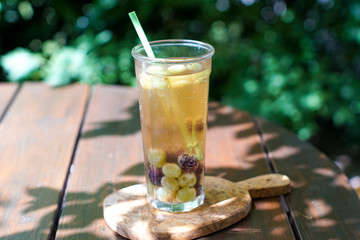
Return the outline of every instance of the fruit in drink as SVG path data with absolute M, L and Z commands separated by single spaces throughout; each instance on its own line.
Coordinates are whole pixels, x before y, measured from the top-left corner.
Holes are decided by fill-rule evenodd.
M 178 178 L 179 186 L 182 187 L 191 187 L 195 186 L 195 185 L 197 181 L 197 179 L 195 173 L 184 173 Z
M 168 190 L 162 187 L 159 187 L 155 192 L 156 197 L 161 201 L 166 202 L 173 202 L 175 198 L 175 192 L 171 191 Z
M 192 187 L 188 187 L 190 188 L 181 188 L 181 189 L 177 191 L 176 196 L 177 201 L 182 202 L 186 202 L 194 200 L 196 197 L 196 189 Z
M 161 168 L 151 167 L 151 168 L 146 171 L 148 171 L 149 179 L 152 184 L 156 186 L 160 186 L 161 184 L 161 179 L 164 175 Z
M 167 190 L 175 192 L 179 189 L 179 184 L 177 180 L 173 178 L 171 178 L 164 176 L 161 180 L 161 185 Z
M 166 155 L 164 151 L 160 149 L 156 148 L 150 148 L 148 153 L 148 157 L 149 163 L 153 166 L 157 167 L 161 167 L 165 164 L 166 160 Z
M 179 155 L 178 162 L 180 167 L 183 171 L 188 172 L 195 172 L 197 169 L 199 165 L 199 161 L 197 159 L 194 155 L 190 155 L 185 153 L 180 156 Z
M 167 163 L 162 167 L 162 171 L 165 176 L 171 178 L 178 178 L 180 176 L 181 172 L 181 170 L 179 166 L 175 163 Z
M 151 183 L 154 187 L 152 199 L 174 204 L 193 201 L 202 193 L 201 179 L 204 173 L 203 169 L 204 163 L 207 110 L 208 90 L 208 82 L 210 71 L 210 60 L 205 60 L 200 63 L 172 64 L 172 65 L 148 63 L 136 67 L 138 79 L 141 122 L 144 150 L 146 154 L 145 170 Z

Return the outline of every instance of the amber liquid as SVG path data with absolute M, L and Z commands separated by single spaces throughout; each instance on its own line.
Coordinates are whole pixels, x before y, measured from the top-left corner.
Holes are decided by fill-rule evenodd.
M 166 71 L 166 65 L 159 68 L 165 72 L 158 70 L 151 74 L 147 72 L 148 66 L 143 63 L 138 62 L 136 67 L 138 83 L 140 112 L 145 161 L 145 173 L 147 178 L 148 188 L 148 196 L 154 200 L 164 201 L 173 204 L 180 203 L 174 191 L 172 196 L 165 198 L 157 195 L 157 189 L 161 188 L 161 184 L 152 184 L 149 178 L 150 171 L 155 170 L 149 161 L 149 149 L 159 149 L 165 153 L 166 159 L 166 163 L 177 163 L 180 155 L 185 153 L 196 157 L 200 164 L 198 171 L 196 189 L 196 196 L 203 194 L 202 180 L 204 173 L 205 144 L 206 132 L 207 109 L 209 85 L 209 78 L 211 67 L 209 60 L 205 60 L 199 65 L 202 68 L 194 71 L 186 69 L 178 73 L 170 73 Z

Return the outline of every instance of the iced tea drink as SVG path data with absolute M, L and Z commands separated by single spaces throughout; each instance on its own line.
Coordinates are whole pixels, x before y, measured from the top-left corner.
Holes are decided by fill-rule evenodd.
M 139 94 L 139 101 L 142 133 L 145 162 L 145 173 L 147 182 L 148 198 L 150 204 L 159 209 L 174 212 L 190 211 L 203 203 L 204 197 L 203 180 L 204 176 L 205 148 L 207 110 L 209 83 L 209 78 L 211 70 L 211 58 L 214 52 L 213 47 L 205 43 L 189 40 L 164 40 L 150 43 L 156 58 L 147 58 L 145 52 L 141 45 L 135 47 L 132 52 L 135 59 L 135 65 Z

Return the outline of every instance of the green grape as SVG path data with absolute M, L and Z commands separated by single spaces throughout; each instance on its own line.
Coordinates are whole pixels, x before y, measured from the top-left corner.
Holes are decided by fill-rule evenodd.
M 181 174 L 181 170 L 179 166 L 177 164 L 173 163 L 167 163 L 162 167 L 162 171 L 165 176 L 171 178 L 178 178 Z
M 147 191 L 149 195 L 154 196 L 154 187 L 150 181 L 147 181 Z
M 181 175 L 178 179 L 178 180 L 180 187 L 191 187 L 195 186 L 195 185 L 197 181 L 197 179 L 195 173 L 185 173 Z
M 154 166 L 155 167 L 159 167 L 159 168 L 163 166 L 166 162 L 166 154 L 164 150 L 156 148 L 150 148 L 148 154 L 148 158 L 150 165 Z
M 168 190 L 162 187 L 159 187 L 160 188 L 156 189 L 156 191 L 155 193 L 157 198 L 161 201 L 166 202 L 170 202 L 174 201 L 175 197 L 175 192 L 171 191 Z
M 177 191 L 179 189 L 179 185 L 177 180 L 173 178 L 166 177 L 162 177 L 161 181 L 161 185 L 167 190 L 176 192 L 174 191 Z
M 177 191 L 176 196 L 176 200 L 180 202 L 184 202 L 193 201 L 196 197 L 196 189 L 191 187 L 189 188 L 181 188 L 181 189 Z

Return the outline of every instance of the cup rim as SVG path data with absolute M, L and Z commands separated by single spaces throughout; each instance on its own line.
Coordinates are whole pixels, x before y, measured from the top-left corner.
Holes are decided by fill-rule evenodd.
M 133 47 L 131 53 L 134 58 L 138 60 L 143 62 L 162 63 L 187 63 L 196 62 L 208 59 L 214 55 L 215 51 L 214 47 L 207 43 L 195 40 L 183 39 L 166 39 L 164 40 L 158 40 L 150 42 L 150 46 L 154 46 L 163 45 L 163 46 L 170 45 L 194 46 L 200 47 L 209 51 L 205 54 L 193 57 L 166 58 L 155 58 L 149 57 L 145 55 L 139 54 L 139 50 L 145 50 L 142 44 L 137 45 Z

